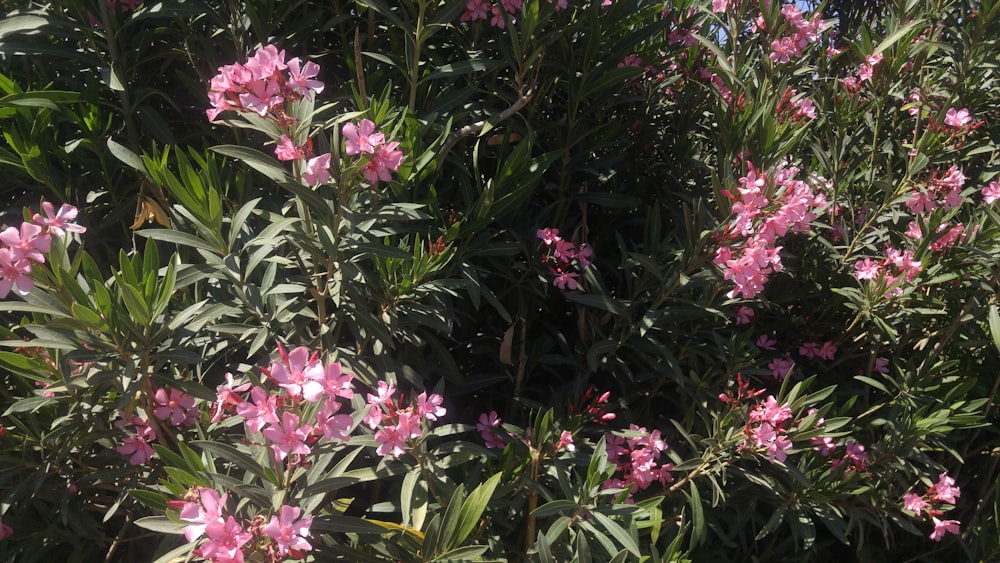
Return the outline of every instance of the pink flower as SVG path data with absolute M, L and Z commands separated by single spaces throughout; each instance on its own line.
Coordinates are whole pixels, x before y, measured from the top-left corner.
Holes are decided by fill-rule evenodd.
M 318 402 L 324 392 L 325 369 L 315 353 L 311 353 L 307 347 L 299 346 L 290 353 L 285 353 L 283 348 L 279 347 L 280 361 L 272 362 L 268 375 L 294 399 L 301 398 L 309 402 Z
M 312 449 L 305 443 L 312 429 L 311 425 L 300 425 L 300 417 L 293 413 L 283 411 L 280 424 L 267 427 L 260 433 L 266 438 L 272 442 L 271 448 L 278 461 L 284 460 L 290 454 L 308 455 Z
M 571 452 L 575 451 L 575 446 L 573 443 L 573 436 L 571 432 L 567 430 L 563 430 L 560 435 L 559 441 L 556 445 L 554 450 L 559 451 L 565 448 Z
M 918 495 L 914 493 L 906 493 L 903 497 L 904 507 L 903 505 L 904 510 L 912 511 L 916 516 L 920 516 L 922 510 L 923 510 L 930 506 L 923 496 Z
M 338 397 L 348 400 L 353 399 L 354 393 L 352 387 L 353 375 L 348 373 L 343 373 L 341 364 L 338 362 L 332 362 L 327 365 L 322 383 L 329 400 Z
M 34 287 L 34 282 L 29 276 L 32 271 L 31 261 L 26 258 L 15 259 L 13 251 L 9 248 L 4 247 L 0 249 L 0 299 L 7 297 L 12 288 L 20 295 L 27 295 Z
M 957 520 L 939 520 L 936 516 L 932 516 L 932 521 L 934 525 L 934 530 L 929 537 L 935 541 L 940 541 L 943 537 L 945 533 L 959 534 L 960 530 L 959 526 L 960 522 Z
M 274 107 L 284 102 L 284 98 L 280 94 L 280 87 L 278 83 L 274 81 L 252 80 L 245 87 L 243 92 L 239 94 L 238 99 L 242 108 L 252 111 L 263 117 Z
M 213 561 L 233 561 L 242 563 L 245 559 L 241 548 L 254 537 L 251 532 L 244 532 L 239 523 L 231 515 L 223 522 L 214 521 L 205 526 L 205 534 L 209 539 L 193 552 L 197 555 Z
M 381 422 L 385 414 L 381 406 L 391 404 L 392 396 L 395 392 L 395 387 L 390 383 L 379 381 L 376 395 L 367 394 L 367 403 L 369 410 L 363 420 L 370 428 L 375 429 Z
M 773 377 L 779 381 L 783 381 L 791 371 L 793 369 L 795 362 L 790 358 L 777 358 L 768 363 L 768 367 L 771 371 Z
M 153 414 L 161 420 L 169 420 L 172 425 L 176 426 L 194 424 L 199 413 L 193 397 L 175 389 L 160 388 L 155 392 Z
M 276 424 L 279 422 L 277 414 L 276 397 L 269 395 L 265 389 L 261 387 L 253 387 L 250 393 L 250 400 L 237 404 L 236 409 L 238 415 L 244 417 L 247 429 L 258 434 L 265 425 Z
M 277 516 L 272 515 L 270 522 L 261 528 L 261 532 L 274 540 L 277 544 L 279 554 L 283 556 L 289 554 L 289 550 L 304 551 L 310 551 L 312 547 L 305 538 L 309 535 L 312 522 L 311 516 L 296 520 L 301 513 L 301 508 L 282 505 Z
M 953 505 L 956 504 L 956 499 L 961 495 L 960 488 L 954 486 L 954 480 L 945 473 L 939 474 L 939 480 L 931 489 L 927 494 L 939 502 L 945 502 Z
M 551 246 L 562 239 L 559 235 L 559 229 L 550 228 L 537 229 L 536 236 L 543 241 L 546 246 Z
M 734 321 L 735 325 L 742 325 L 749 324 L 755 316 L 754 310 L 748 306 L 742 305 L 737 308 L 736 313 L 736 317 Z
M 295 146 L 291 138 L 283 134 L 280 139 L 279 143 L 275 149 L 275 153 L 278 159 L 282 161 L 289 161 L 304 159 L 304 151 L 299 147 Z
M 324 184 L 330 180 L 330 174 L 329 169 L 331 158 L 331 153 L 325 153 L 308 160 L 306 167 L 302 174 L 302 178 L 309 186 L 314 187 L 320 184 Z
M 875 365 L 874 367 L 877 372 L 885 374 L 889 372 L 888 365 L 888 359 L 879 357 L 875 359 Z
M 761 334 L 758 338 L 755 344 L 757 347 L 764 350 L 773 351 L 775 350 L 776 340 L 772 339 L 766 334 Z
M 38 263 L 45 262 L 44 253 L 50 252 L 51 240 L 50 235 L 43 233 L 43 227 L 29 222 L 23 222 L 19 230 L 14 227 L 9 227 L 0 234 L 0 240 L 10 248 L 12 261 L 17 261 L 25 258 Z
M 374 438 L 380 444 L 376 450 L 379 455 L 386 456 L 391 455 L 396 459 L 405 452 L 405 443 L 409 436 L 406 429 L 402 429 L 397 425 L 387 425 L 376 431 Z
M 985 203 L 991 204 L 1000 199 L 1000 182 L 996 181 L 992 181 L 981 191 Z
M 482 413 L 479 417 L 476 427 L 484 441 L 487 448 L 503 448 L 505 444 L 496 434 L 493 429 L 499 427 L 501 421 L 494 410 L 489 413 Z
M 757 405 L 755 409 L 751 411 L 749 416 L 751 421 L 756 422 L 764 421 L 771 424 L 775 427 L 779 427 L 786 421 L 792 418 L 792 413 L 789 405 L 779 405 L 773 396 L 768 396 L 764 402 Z
M 869 258 L 863 258 L 865 259 L 856 261 L 854 265 L 855 269 L 855 277 L 859 280 L 874 280 L 878 278 L 881 272 L 882 267 L 881 263 L 873 261 Z
M 554 286 L 562 290 L 576 290 L 578 286 L 576 279 L 580 274 L 573 272 L 562 272 L 553 281 Z
M 963 127 L 971 122 L 971 118 L 969 110 L 964 108 L 957 110 L 953 107 L 947 110 L 944 122 L 945 125 L 958 128 Z
M 481 20 L 486 20 L 490 11 L 490 5 L 489 0 L 469 0 L 466 4 L 465 9 L 459 20 L 463 22 Z
M 397 171 L 403 159 L 403 152 L 395 149 L 399 146 L 399 142 L 391 142 L 382 146 L 378 147 L 371 159 L 362 169 L 362 173 L 366 180 L 371 184 L 375 184 L 379 181 L 388 182 L 392 177 L 390 173 Z
M 417 398 L 417 415 L 432 421 L 436 421 L 446 414 L 446 409 L 441 406 L 443 399 L 440 395 L 434 394 L 427 396 L 426 392 L 421 392 Z
M 325 438 L 332 440 L 340 440 L 346 442 L 350 440 L 350 432 L 354 425 L 353 419 L 350 415 L 344 414 L 336 414 L 340 408 L 340 404 L 329 396 L 323 406 L 316 415 L 316 429 L 320 430 Z
M 2 540 L 13 535 L 14 531 L 9 525 L 5 524 L 0 520 L 0 540 Z
M 311 79 L 319 73 L 320 67 L 311 61 L 306 62 L 300 69 L 300 61 L 297 57 L 288 61 L 287 65 L 289 73 L 289 77 L 286 83 L 287 87 L 305 98 L 311 100 L 313 93 L 321 93 L 324 88 L 323 82 Z
M 712 5 L 712 13 L 725 13 L 729 8 L 729 0 L 713 0 Z
M 374 155 L 377 147 L 385 143 L 385 139 L 383 134 L 375 130 L 375 124 L 371 121 L 367 119 L 362 119 L 357 126 L 354 122 L 347 122 L 342 129 L 342 133 L 345 139 L 345 151 L 347 155 L 352 156 L 361 153 L 366 153 Z
M 115 425 L 120 427 L 128 425 L 132 425 L 136 435 L 130 435 L 122 438 L 122 444 L 115 448 L 119 454 L 129 457 L 129 463 L 132 465 L 140 465 L 150 460 L 153 456 L 155 452 L 148 442 L 156 439 L 155 431 L 149 426 L 147 421 L 137 416 L 133 416 L 131 419 L 120 421 Z
M 222 509 L 225 505 L 227 500 L 227 494 L 220 495 L 216 490 L 208 488 L 198 488 L 199 502 L 185 502 L 178 518 L 193 524 L 184 527 L 183 532 L 187 541 L 191 542 L 203 535 L 208 524 L 213 523 L 225 524 L 222 515 Z
M 244 402 L 242 397 L 238 395 L 251 387 L 250 381 L 236 387 L 232 373 L 226 373 L 226 382 L 217 386 L 217 397 L 211 422 L 214 423 L 221 421 L 223 412 L 226 405 L 235 406 L 239 405 Z
M 835 355 L 837 350 L 837 346 L 831 341 L 825 341 L 816 355 L 822 359 L 830 361 L 834 360 Z
M 47 228 L 48 232 L 56 236 L 62 236 L 66 232 L 84 233 L 87 229 L 73 222 L 76 218 L 78 214 L 78 209 L 72 205 L 66 204 L 62 204 L 57 212 L 55 211 L 54 206 L 51 202 L 44 201 L 41 205 L 43 211 L 45 215 L 43 216 L 37 213 L 33 215 L 32 220 L 34 223 Z

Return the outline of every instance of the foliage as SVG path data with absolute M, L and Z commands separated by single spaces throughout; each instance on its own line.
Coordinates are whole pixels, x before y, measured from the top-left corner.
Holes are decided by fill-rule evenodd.
M 0 29 L 0 162 L 8 174 L 0 272 L 4 326 L 0 552 L 9 560 L 159 560 L 539 561 L 810 560 L 829 554 L 860 560 L 986 560 L 1000 555 L 996 417 L 1000 229 L 995 98 L 1000 2 L 904 0 L 848 15 L 844 3 L 805 11 L 783 2 L 606 0 L 275 1 L 9 2 Z

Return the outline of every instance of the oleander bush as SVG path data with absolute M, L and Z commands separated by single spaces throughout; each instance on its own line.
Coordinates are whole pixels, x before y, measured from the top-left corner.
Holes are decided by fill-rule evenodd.
M 322 2 L 263 0 L 3 0 L 0 27 L 0 163 L 5 173 L 0 249 L 2 413 L 0 417 L 0 555 L 7 561 L 130 561 L 988 561 L 1000 558 L 1000 437 L 996 432 L 1000 337 L 1000 98 L 1000 1 L 902 0 L 880 3 L 735 0 L 337 0 Z

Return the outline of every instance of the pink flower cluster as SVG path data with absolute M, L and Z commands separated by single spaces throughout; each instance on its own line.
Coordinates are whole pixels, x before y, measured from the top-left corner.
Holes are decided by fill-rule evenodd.
M 500 427 L 501 420 L 495 410 L 488 413 L 483 413 L 479 416 L 476 428 L 484 442 L 487 448 L 495 448 L 499 449 L 505 447 L 505 443 L 498 435 L 496 429 Z
M 504 29 L 508 18 L 515 22 L 517 18 L 517 14 L 522 10 L 523 0 L 475 0 L 468 0 L 458 21 L 465 22 L 471 22 L 479 20 L 487 21 L 495 28 Z M 547 0 L 548 5 L 555 2 L 555 11 L 567 10 L 569 4 L 568 0 Z M 602 0 L 602 6 L 611 6 L 611 0 Z
M 541 258 L 548 266 L 550 273 L 554 276 L 553 285 L 564 290 L 576 290 L 579 286 L 577 280 L 581 272 L 591 264 L 592 248 L 584 242 L 578 246 L 572 242 L 564 240 L 559 234 L 559 230 L 552 228 L 544 228 L 537 231 L 536 235 L 545 245 L 548 252 Z
M 771 42 L 771 52 L 769 56 L 770 60 L 776 63 L 786 63 L 802 57 L 804 49 L 811 43 L 819 42 L 820 36 L 827 25 L 820 18 L 820 13 L 814 13 L 811 20 L 805 19 L 801 11 L 795 3 L 783 5 L 781 10 L 787 25 L 795 29 L 794 33 L 777 38 Z
M 928 183 L 925 191 L 921 190 L 913 193 L 905 204 L 913 215 L 918 215 L 930 212 L 939 207 L 945 211 L 959 207 L 964 201 L 961 192 L 965 184 L 966 178 L 959 167 L 954 165 L 942 174 L 940 170 L 932 172 L 931 178 Z
M 673 477 L 670 472 L 674 467 L 672 463 L 660 464 L 659 459 L 668 446 L 661 438 L 660 430 L 649 431 L 645 428 L 630 424 L 628 437 L 607 433 L 605 438 L 608 461 L 617 465 L 616 475 L 609 479 L 602 485 L 602 489 L 629 488 L 627 499 L 631 499 L 635 492 L 647 489 L 654 482 L 658 482 L 662 485 L 673 482 Z
M 379 455 L 397 458 L 405 452 L 409 441 L 422 436 L 424 420 L 436 421 L 447 413 L 443 405 L 443 396 L 421 392 L 416 399 L 416 403 L 404 406 L 403 396 L 393 399 L 396 389 L 391 383 L 379 382 L 376 393 L 367 395 L 368 412 L 363 420 L 375 433 L 375 440 L 380 444 L 376 451 Z
M 284 505 L 269 520 L 263 515 L 255 516 L 245 528 L 233 515 L 224 515 L 228 494 L 219 494 L 215 489 L 195 487 L 180 501 L 172 501 L 167 505 L 179 510 L 179 520 L 191 523 L 182 529 L 187 542 L 193 542 L 205 535 L 206 540 L 194 551 L 195 555 L 216 563 L 243 563 L 248 554 L 264 553 L 267 561 L 274 563 L 282 561 L 287 557 L 298 560 L 304 557 L 303 552 L 313 549 L 306 538 L 310 533 L 312 517 L 299 518 L 302 512 L 301 508 Z
M 384 134 L 377 131 L 373 122 L 367 119 L 363 119 L 357 124 L 350 122 L 343 126 L 342 133 L 345 139 L 345 151 L 348 156 L 360 155 L 364 158 L 367 154 L 368 161 L 362 166 L 362 174 L 370 184 L 375 185 L 380 181 L 387 182 L 391 180 L 391 172 L 397 171 L 403 159 L 403 153 L 397 149 L 399 142 L 386 143 Z
M 746 299 L 752 298 L 762 291 L 770 275 L 782 270 L 780 251 L 782 247 L 776 245 L 777 240 L 789 232 L 808 232 L 818 210 L 827 205 L 823 194 L 816 194 L 806 182 L 796 179 L 800 169 L 793 166 L 780 166 L 770 175 L 760 172 L 748 161 L 749 172 L 739 180 L 739 199 L 725 190 L 722 194 L 733 200 L 732 211 L 734 217 L 727 226 L 723 236 L 733 242 L 717 248 L 714 263 L 724 269 L 724 279 L 732 281 L 736 286 L 726 295 L 732 299 L 739 295 Z
M 6 298 L 12 289 L 20 295 L 27 295 L 34 287 L 34 283 L 30 276 L 33 264 L 44 264 L 45 255 L 51 249 L 52 236 L 62 237 L 67 232 L 83 233 L 87 229 L 74 223 L 78 210 L 71 205 L 63 204 L 57 211 L 52 203 L 44 201 L 41 205 L 44 215 L 34 213 L 31 222 L 22 222 L 19 228 L 11 226 L 0 232 L 0 299 Z
M 176 389 L 160 388 L 154 392 L 152 411 L 155 417 L 166 422 L 175 427 L 194 425 L 200 416 L 200 412 L 196 405 L 195 398 Z M 155 452 L 150 443 L 157 439 L 156 431 L 147 418 L 137 415 L 131 415 L 116 422 L 115 426 L 119 428 L 131 427 L 132 432 L 121 439 L 121 444 L 115 448 L 118 453 L 128 457 L 130 465 L 140 465 L 148 461 L 154 456 Z
M 114 424 L 117 428 L 131 427 L 133 433 L 127 435 L 121 439 L 121 444 L 115 448 L 118 453 L 128 457 L 130 465 L 140 465 L 150 460 L 155 452 L 149 443 L 157 439 L 155 431 L 147 419 L 134 415 L 126 419 L 120 420 Z
M 286 102 L 302 98 L 311 99 L 314 93 L 321 93 L 324 88 L 323 83 L 313 79 L 319 72 L 319 66 L 310 61 L 303 65 L 298 57 L 285 61 L 285 50 L 280 51 L 273 45 L 268 45 L 258 50 L 244 65 L 237 63 L 219 68 L 219 74 L 212 78 L 208 96 L 212 107 L 205 111 L 210 121 L 214 121 L 221 112 L 230 110 L 255 113 L 262 117 L 269 115 L 280 123 L 288 125 L 294 122 L 284 112 Z
M 293 464 L 312 452 L 311 447 L 320 437 L 330 440 L 348 441 L 354 425 L 351 415 L 339 413 L 342 404 L 336 399 L 353 399 L 352 375 L 343 373 L 341 365 L 336 361 L 325 365 L 307 347 L 299 347 L 288 353 L 279 343 L 278 348 L 279 359 L 272 362 L 269 368 L 261 368 L 269 381 L 279 388 L 275 394 L 264 387 L 247 384 L 236 386 L 231 376 L 227 376 L 227 382 L 217 387 L 217 399 L 212 422 L 220 422 L 226 412 L 235 409 L 236 414 L 242 417 L 249 432 L 260 435 L 266 439 L 276 461 L 281 462 L 288 458 Z M 307 405 L 323 403 L 308 422 L 302 420 Z M 240 394 L 250 388 L 249 399 L 245 400 Z
M 888 290 L 885 295 L 889 297 L 897 296 L 902 292 L 901 281 L 911 282 L 923 271 L 922 262 L 915 259 L 913 251 L 903 251 L 888 245 L 885 248 L 885 257 L 879 261 L 868 258 L 857 260 L 854 265 L 855 271 L 855 277 L 859 280 L 869 280 Z
M 923 512 L 931 518 L 934 528 L 929 537 L 933 540 L 940 541 L 946 533 L 958 534 L 960 530 L 958 520 L 942 520 L 938 518 L 944 515 L 944 504 L 956 505 L 956 499 L 960 497 L 960 488 L 956 486 L 953 478 L 949 477 L 947 473 L 940 473 L 938 482 L 932 485 L 924 495 L 920 495 L 910 492 L 903 496 L 903 509 L 913 512 L 918 518 Z
M 787 452 L 792 446 L 791 440 L 787 438 L 788 427 L 787 422 L 792 419 L 792 413 L 789 405 L 779 405 L 774 397 L 769 395 L 763 403 L 758 403 L 750 412 L 748 421 L 744 429 L 744 440 L 739 449 L 765 449 L 771 462 L 777 461 L 784 462 L 787 457 Z
M 1000 182 L 994 180 L 981 190 L 982 195 L 985 203 L 990 204 L 1000 200 Z
M 571 415 L 581 415 L 589 421 L 595 422 L 598 424 L 605 425 L 616 418 L 616 414 L 609 411 L 610 407 L 608 403 L 610 396 L 610 391 L 606 391 L 598 396 L 595 388 L 591 386 L 586 389 L 582 395 L 579 402 L 571 402 L 569 405 L 569 411 Z

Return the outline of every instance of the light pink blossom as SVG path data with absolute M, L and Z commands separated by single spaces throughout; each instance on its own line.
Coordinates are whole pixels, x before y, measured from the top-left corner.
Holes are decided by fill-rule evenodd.
M 279 515 L 272 515 L 270 522 L 261 528 L 261 532 L 271 538 L 276 542 L 279 555 L 285 556 L 289 554 L 290 550 L 300 551 L 308 551 L 312 549 L 311 545 L 305 538 L 309 535 L 313 517 L 298 518 L 301 513 L 301 508 L 282 505 L 279 511 Z

